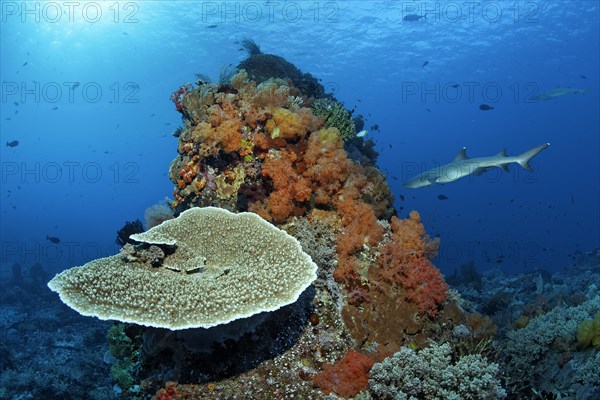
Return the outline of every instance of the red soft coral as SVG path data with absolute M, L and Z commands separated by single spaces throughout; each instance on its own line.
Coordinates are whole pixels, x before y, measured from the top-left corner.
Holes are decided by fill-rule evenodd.
M 355 395 L 366 388 L 369 378 L 369 372 L 375 362 L 368 356 L 350 349 L 344 357 L 332 365 L 325 364 L 322 372 L 314 377 L 314 381 L 315 385 L 319 386 L 324 392 L 329 393 L 335 392 L 337 394 L 346 397 L 350 397 Z
M 446 300 L 448 286 L 444 280 L 440 272 L 427 258 L 434 255 L 437 248 L 438 241 L 433 241 L 427 236 L 419 215 L 413 211 L 408 219 L 403 220 L 393 217 L 391 223 L 393 233 L 390 241 L 379 249 L 377 275 L 387 283 L 400 286 L 404 289 L 406 299 L 417 305 L 420 313 L 426 313 L 431 316 L 435 316 L 439 305 Z

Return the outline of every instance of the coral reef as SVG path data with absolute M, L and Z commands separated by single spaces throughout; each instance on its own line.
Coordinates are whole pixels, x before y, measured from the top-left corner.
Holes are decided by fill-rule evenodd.
M 578 327 L 592 317 L 600 307 L 600 296 L 596 296 L 579 305 L 572 307 L 557 307 L 547 313 L 531 319 L 525 327 L 507 332 L 506 340 L 502 347 L 502 352 L 507 368 L 512 374 L 510 383 L 518 388 L 526 382 L 527 386 L 534 387 L 540 392 L 553 393 L 562 392 L 562 396 L 575 396 L 577 390 L 583 386 L 596 387 L 596 392 L 600 393 L 600 379 L 597 374 L 593 377 L 577 370 L 589 367 L 581 362 L 587 358 L 596 356 L 597 350 L 590 348 L 578 352 L 577 343 Z M 565 377 L 558 379 L 559 371 L 556 367 L 575 369 Z M 563 380 L 560 386 L 552 382 Z M 548 377 L 555 377 L 551 381 Z M 582 378 L 587 375 L 587 379 Z
M 469 281 L 456 283 L 461 295 L 461 305 L 470 313 L 465 320 L 465 327 L 472 330 L 469 335 L 478 333 L 495 334 L 492 340 L 484 338 L 478 342 L 487 346 L 485 352 L 499 363 L 505 376 L 506 388 L 510 398 L 545 398 L 596 399 L 600 394 L 600 375 L 593 369 L 600 359 L 600 352 L 590 344 L 587 329 L 600 308 L 597 289 L 600 285 L 600 249 L 577 255 L 575 265 L 551 274 L 543 270 L 517 275 L 506 275 L 499 270 L 489 271 L 481 275 L 480 285 L 471 285 Z M 461 346 L 473 342 L 471 349 L 481 347 L 473 338 L 460 341 Z M 579 328 L 584 327 L 583 344 L 578 338 Z M 482 315 L 481 312 L 490 312 L 489 316 Z
M 44 281 L 47 267 L 37 263 L 22 266 L 22 277 L 17 281 L 6 275 L 3 264 L 0 295 L 0 399 L 5 400 L 28 399 L 71 399 L 116 400 L 117 396 L 114 391 L 110 372 L 111 366 L 104 357 L 108 350 L 105 334 L 111 323 L 86 318 L 70 310 L 52 293 L 48 290 Z
M 249 56 L 232 75 L 226 71 L 217 84 L 199 76 L 196 84 L 184 84 L 170 96 L 183 121 L 177 132 L 177 154 L 168 171 L 174 186 L 173 201 L 145 213 L 149 232 L 122 235 L 122 253 L 58 275 L 50 284 L 66 303 L 83 313 L 130 323 L 114 325 L 109 335 L 113 355 L 112 376 L 123 397 L 164 399 L 265 398 L 305 398 L 383 396 L 377 386 L 389 364 L 376 364 L 395 353 L 429 366 L 413 377 L 422 380 L 450 377 L 437 391 L 442 395 L 476 398 L 484 393 L 497 398 L 504 394 L 496 379 L 497 367 L 486 360 L 498 335 L 495 323 L 480 310 L 464 308 L 463 298 L 452 292 L 431 260 L 435 257 L 439 242 L 429 237 L 417 211 L 402 219 L 396 216 L 392 193 L 383 173 L 376 166 L 375 142 L 356 137 L 356 129 L 364 124 L 331 95 L 326 95 L 317 80 L 280 57 L 262 53 L 256 42 L 244 41 Z M 400 382 L 392 382 L 384 389 L 402 391 Z M 484 277 L 471 291 L 486 287 Z M 211 216 L 189 219 L 200 212 Z

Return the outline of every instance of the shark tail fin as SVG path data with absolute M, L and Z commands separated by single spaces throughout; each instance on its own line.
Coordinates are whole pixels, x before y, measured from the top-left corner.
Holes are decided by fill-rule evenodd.
M 528 171 L 532 172 L 533 170 L 529 162 L 530 160 L 540 152 L 545 149 L 551 144 L 545 143 L 521 154 L 517 156 L 517 163 L 522 167 Z

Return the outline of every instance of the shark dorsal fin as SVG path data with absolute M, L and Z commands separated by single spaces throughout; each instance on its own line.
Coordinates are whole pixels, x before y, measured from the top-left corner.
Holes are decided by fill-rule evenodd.
M 454 162 L 468 159 L 466 152 L 466 147 L 463 147 L 458 153 L 453 161 Z
M 497 156 L 502 157 L 508 157 L 506 150 L 506 148 L 504 148 L 500 150 L 497 154 Z

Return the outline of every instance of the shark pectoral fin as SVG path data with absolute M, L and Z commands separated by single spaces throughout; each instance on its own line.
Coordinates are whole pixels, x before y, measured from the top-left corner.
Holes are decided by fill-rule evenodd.
M 478 176 L 484 173 L 487 169 L 485 168 L 477 168 L 473 171 L 473 175 L 474 174 Z
M 428 176 L 427 181 L 431 184 L 437 184 L 439 180 L 440 176 L 438 175 L 430 175 L 432 176 Z
M 506 164 L 500 164 L 501 168 L 506 172 L 509 172 L 509 163 L 504 163 Z
M 467 160 L 468 158 L 466 152 L 466 147 L 463 147 L 458 153 L 453 161 L 454 162 L 462 160 Z

